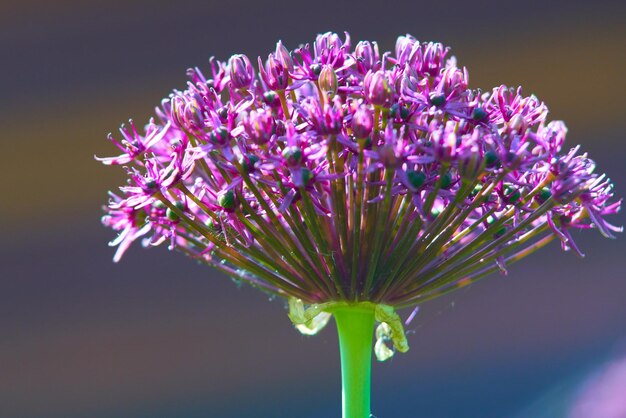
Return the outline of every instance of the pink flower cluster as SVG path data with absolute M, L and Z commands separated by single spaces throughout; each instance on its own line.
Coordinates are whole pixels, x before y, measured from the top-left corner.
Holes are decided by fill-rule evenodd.
M 494 271 L 506 272 L 507 266 L 557 238 L 563 247 L 580 254 L 569 233 L 572 229 L 595 228 L 608 238 L 619 229 L 604 219 L 619 210 L 621 201 L 612 201 L 612 185 L 604 175 L 594 174 L 594 162 L 576 148 L 562 152 L 567 129 L 561 121 L 546 122 L 548 108 L 534 96 L 523 96 L 521 90 L 500 86 L 486 93 L 468 88 L 468 70 L 460 68 L 448 48 L 438 43 L 423 43 L 408 35 L 399 38 L 394 52 L 379 53 L 377 43 L 362 41 L 353 48 L 349 37 L 325 32 L 314 41 L 289 52 L 280 41 L 265 61 L 258 59 L 258 72 L 246 55 L 233 55 L 226 63 L 210 59 L 210 78 L 197 68 L 188 70 L 189 81 L 185 91 L 174 90 L 156 110 L 156 116 L 141 131 L 131 122 L 120 129 L 121 140 L 109 137 L 122 152 L 121 156 L 99 159 L 105 164 L 126 166 L 129 182 L 112 195 L 102 222 L 118 232 L 116 262 L 133 242 L 141 238 L 145 246 L 165 243 L 234 277 L 274 294 L 296 297 L 310 303 L 337 300 L 369 301 L 407 307 L 470 283 Z

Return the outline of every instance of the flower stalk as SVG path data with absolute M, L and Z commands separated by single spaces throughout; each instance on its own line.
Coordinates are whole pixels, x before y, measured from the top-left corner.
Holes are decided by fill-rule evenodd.
M 374 306 L 370 304 L 356 304 L 344 306 L 334 309 L 332 313 L 335 319 L 338 333 L 341 359 L 342 387 L 342 418 L 370 418 L 370 411 L 372 347 L 375 317 Z
M 376 341 L 374 351 L 378 361 L 385 361 L 394 355 L 395 351 L 407 352 L 409 348 L 402 321 L 392 306 L 367 302 L 355 302 L 335 301 L 305 306 L 301 299 L 289 298 L 289 317 L 298 330 L 305 335 L 314 335 L 324 328 L 332 315 L 335 319 L 339 339 L 342 379 L 342 402 L 343 418 L 370 418 L 370 410 L 372 346 L 375 322 L 379 323 L 376 329 Z

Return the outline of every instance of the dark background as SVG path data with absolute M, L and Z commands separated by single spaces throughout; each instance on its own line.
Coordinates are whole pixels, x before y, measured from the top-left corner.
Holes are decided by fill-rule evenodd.
M 378 40 L 382 50 L 392 49 L 397 36 L 409 32 L 421 40 L 439 40 L 451 46 L 461 65 L 469 67 L 471 86 L 487 89 L 500 84 L 521 85 L 547 102 L 553 119 L 565 119 L 570 129 L 568 145 L 581 144 L 616 183 L 617 196 L 625 196 L 626 3 L 622 1 L 498 1 L 494 0 L 409 2 L 262 1 L 49 1 L 0 2 L 0 175 L 0 418 L 65 417 L 193 417 L 337 417 L 340 410 L 339 360 L 334 325 L 314 338 L 303 337 L 291 327 L 283 301 L 271 301 L 250 288 L 238 288 L 223 276 L 164 248 L 145 250 L 134 246 L 119 265 L 111 262 L 114 251 L 105 245 L 114 235 L 98 224 L 107 191 L 122 183 L 122 169 L 101 167 L 92 157 L 116 154 L 104 136 L 131 116 L 141 126 L 170 89 L 184 87 L 186 68 L 197 65 L 206 70 L 210 54 L 224 60 L 236 52 L 267 56 L 279 38 L 291 49 L 327 30 L 350 31 L 354 44 L 361 39 Z M 581 260 L 554 245 L 513 267 L 507 277 L 496 276 L 424 306 L 409 328 L 411 351 L 373 369 L 373 411 L 378 418 L 404 417 L 564 417 L 584 382 L 611 359 L 626 355 L 626 248 L 624 238 L 605 240 L 595 230 L 575 236 L 587 257 Z M 624 214 L 612 218 L 615 224 L 624 225 Z

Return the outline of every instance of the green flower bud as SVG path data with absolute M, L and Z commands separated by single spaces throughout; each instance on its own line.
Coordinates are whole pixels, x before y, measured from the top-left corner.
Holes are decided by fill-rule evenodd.
M 236 196 L 232 190 L 227 190 L 227 191 L 220 193 L 217 198 L 217 202 L 219 206 L 228 211 L 234 210 L 236 203 Z
M 205 227 L 206 225 L 207 229 L 215 233 L 220 233 L 222 228 L 220 224 L 216 222 L 213 218 L 209 217 L 205 222 Z
M 418 189 L 424 184 L 426 180 L 426 174 L 420 171 L 408 170 L 406 173 L 408 180 L 409 184 L 416 189 Z
M 148 177 L 145 181 L 145 186 L 150 190 L 154 189 L 157 187 L 157 183 L 155 179 L 149 178 Z
M 537 196 L 538 200 L 542 203 L 549 199 L 552 195 L 552 194 L 549 188 L 547 187 L 543 187 Z
M 485 152 L 484 157 L 486 167 L 492 168 L 498 165 L 499 161 L 499 158 L 495 151 L 490 150 Z
M 446 99 L 445 95 L 441 94 L 431 93 L 429 97 L 430 101 L 430 103 L 434 106 L 439 107 L 444 105 L 446 101 Z
M 269 106 L 273 107 L 277 107 L 280 106 L 280 99 L 277 93 L 271 90 L 266 92 L 263 95 L 263 99 L 265 103 Z
M 312 64 L 310 67 L 310 69 L 313 73 L 314 74 L 319 76 L 322 70 L 322 66 L 318 64 Z
M 516 188 L 509 184 L 504 185 L 504 190 L 505 196 L 506 196 L 509 203 L 515 203 L 520 199 L 521 195 L 521 194 L 520 190 Z
M 452 177 L 450 173 L 448 172 L 439 178 L 440 186 L 441 189 L 447 189 L 451 187 L 452 185 Z
M 179 220 L 179 216 L 170 208 L 169 207 L 166 211 L 166 217 L 171 221 L 177 221 Z
M 307 168 L 302 168 L 301 171 L 301 175 L 303 186 L 307 186 L 313 178 L 314 176 L 312 172 L 312 171 Z
M 502 227 L 497 229 L 493 234 L 494 239 L 495 238 L 498 238 L 502 236 L 506 231 L 506 226 L 503 225 Z M 498 220 L 490 215 L 487 219 L 487 223 L 490 225 L 491 225 Z
M 218 127 L 210 133 L 209 138 L 212 143 L 218 145 L 225 145 L 228 141 L 229 137 L 229 133 L 227 129 L 223 127 Z
M 179 220 L 180 218 L 176 212 L 170 208 L 168 207 L 166 211 L 166 216 L 169 220 L 174 222 Z M 176 208 L 184 212 L 186 207 L 184 203 L 180 201 L 176 201 L 175 204 Z
M 289 146 L 282 151 L 282 155 L 286 162 L 289 167 L 298 166 L 302 161 L 303 155 L 302 151 L 299 147 L 295 146 Z
M 255 164 L 259 161 L 259 159 L 256 155 L 250 154 L 245 155 L 247 156 L 243 156 L 239 159 L 239 163 L 242 167 L 244 172 L 247 173 L 253 172 L 255 168 Z
M 410 114 L 410 109 L 408 105 L 404 104 L 401 105 L 397 103 L 393 105 L 392 105 L 390 109 L 390 116 L 393 118 L 398 118 L 402 120 L 405 120 L 409 118 Z
M 472 114 L 472 118 L 476 121 L 480 121 L 484 120 L 487 116 L 487 112 L 482 108 L 481 107 L 477 107 L 473 109 Z
M 475 196 L 483 189 L 483 185 L 481 184 L 477 184 L 474 188 L 470 194 L 473 198 Z

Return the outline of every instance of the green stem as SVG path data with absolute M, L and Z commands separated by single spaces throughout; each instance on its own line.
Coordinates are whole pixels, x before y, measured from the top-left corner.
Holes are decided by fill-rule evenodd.
M 339 307 L 332 310 L 337 326 L 339 338 L 342 375 L 342 396 L 343 418 L 370 418 L 370 400 L 372 349 L 374 322 L 374 305 L 368 306 L 358 305 L 351 305 Z

